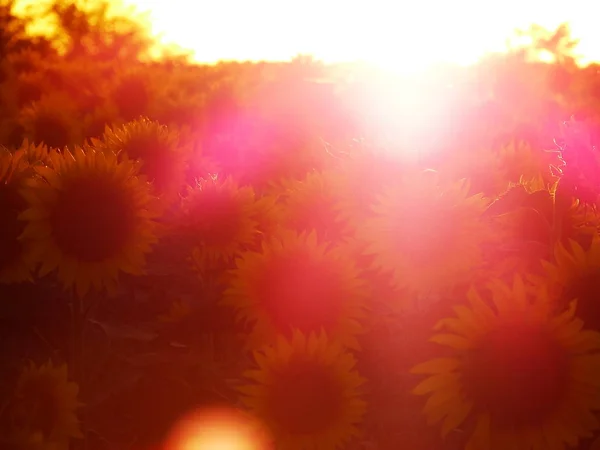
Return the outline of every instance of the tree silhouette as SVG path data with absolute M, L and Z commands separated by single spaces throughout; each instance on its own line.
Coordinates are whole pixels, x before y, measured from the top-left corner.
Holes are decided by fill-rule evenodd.
M 30 22 L 30 19 L 17 16 L 14 12 L 15 0 L 0 0 L 0 58 L 4 59 L 8 54 L 25 50 L 33 50 L 45 54 L 51 49 L 50 44 L 48 40 L 42 37 L 35 37 L 27 35 L 27 28 Z
M 45 20 L 52 24 L 50 39 L 67 60 L 77 59 L 83 57 L 90 57 L 97 61 L 118 60 L 137 60 L 148 56 L 152 41 L 146 29 L 142 16 L 126 12 L 119 14 L 114 14 L 112 10 L 118 3 L 106 0 L 82 1 L 73 0 L 67 1 L 60 1 L 56 0 L 44 6 L 41 12 L 37 12 L 36 20 Z
M 580 41 L 572 38 L 570 28 L 567 23 L 563 23 L 554 30 L 549 30 L 539 25 L 535 24 L 531 25 L 529 29 L 516 31 L 517 37 L 526 38 L 529 42 L 524 49 L 526 55 L 540 60 L 544 55 L 549 56 L 552 62 L 561 63 L 574 63 L 576 58 L 574 51 Z

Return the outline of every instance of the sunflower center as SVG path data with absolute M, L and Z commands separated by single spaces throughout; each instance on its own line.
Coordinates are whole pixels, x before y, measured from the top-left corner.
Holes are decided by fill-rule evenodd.
M 427 209 L 415 203 L 396 223 L 400 224 L 394 232 L 395 248 L 405 254 L 414 262 L 418 264 L 429 264 L 433 261 L 438 260 L 452 242 L 453 230 L 457 228 L 457 224 L 452 219 L 436 208 Z
M 136 229 L 136 216 L 133 201 L 128 192 L 112 179 L 103 175 L 99 176 L 92 175 L 86 178 L 81 177 L 73 180 L 65 186 L 60 192 L 50 218 L 53 235 L 58 247 L 66 254 L 85 262 L 99 262 L 119 255 L 130 240 Z
M 24 230 L 24 222 L 18 221 L 18 215 L 25 209 L 25 202 L 13 186 L 6 184 L 0 183 L 0 271 L 15 262 L 22 250 L 22 246 L 18 238 Z
M 290 205 L 290 224 L 296 231 L 300 232 L 316 230 L 319 236 L 325 239 L 334 240 L 340 236 L 342 227 L 341 223 L 338 219 L 338 214 L 336 210 L 334 200 L 319 193 L 305 199 L 300 199 Z
M 497 425 L 527 425 L 539 422 L 552 413 L 565 394 L 568 385 L 569 365 L 568 355 L 555 339 L 543 328 L 538 325 L 523 323 L 517 323 L 512 326 L 501 327 L 490 333 L 479 348 L 468 355 L 465 361 L 465 377 L 464 384 L 468 394 L 482 410 L 489 411 Z
M 267 400 L 267 406 L 274 421 L 285 431 L 292 434 L 309 434 L 322 432 L 333 425 L 338 417 L 342 413 L 343 395 L 339 380 L 335 376 L 327 367 L 306 361 L 300 361 L 290 365 L 276 374 L 273 383 L 268 387 L 269 393 Z
M 587 328 L 600 331 L 600 304 L 598 301 L 600 294 L 600 271 L 595 271 L 585 275 L 570 283 L 563 293 L 563 298 L 567 303 L 577 298 L 577 316 L 584 320 Z
M 307 333 L 314 331 L 318 331 L 322 328 L 327 331 L 333 329 L 337 324 L 342 308 L 341 302 L 345 300 L 342 291 L 344 287 L 339 285 L 339 278 L 328 263 L 317 261 L 307 253 L 299 252 L 278 258 L 272 261 L 270 269 L 265 274 L 259 288 L 259 297 L 271 320 L 280 331 L 287 334 L 293 327 Z

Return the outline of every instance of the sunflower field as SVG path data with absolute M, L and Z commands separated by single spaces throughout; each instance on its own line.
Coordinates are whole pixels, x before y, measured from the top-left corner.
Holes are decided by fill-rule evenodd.
M 145 57 L 147 42 L 141 33 L 114 29 L 74 6 L 55 5 L 51 13 L 61 21 L 61 36 L 33 37 L 8 4 L 0 7 L 0 428 L 1 450 L 397 450 L 600 450 L 600 211 L 600 65 L 576 65 L 565 27 L 553 32 L 536 29 L 534 43 L 487 57 L 469 67 L 444 66 L 410 79 L 361 65 L 327 65 L 303 56 L 286 63 L 238 62 L 198 65 L 175 53 L 154 61 Z M 173 432 L 175 424 L 195 410 L 195 417 L 214 418 L 219 410 L 236 425 L 209 437 L 200 420 L 189 419 L 188 432 Z

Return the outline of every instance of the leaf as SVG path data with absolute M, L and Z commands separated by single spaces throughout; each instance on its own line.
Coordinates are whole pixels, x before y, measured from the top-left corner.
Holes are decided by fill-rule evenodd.
M 126 325 L 121 325 L 111 324 L 96 320 L 90 319 L 90 323 L 91 323 L 101 328 L 106 335 L 111 339 L 120 340 L 132 340 L 140 342 L 153 342 L 158 336 L 158 334 L 150 331 Z
M 525 207 L 529 207 L 537 211 L 550 223 L 552 219 L 553 209 L 553 201 L 551 193 L 547 190 L 540 190 L 529 194 Z
M 498 248 L 498 251 L 502 254 L 510 254 L 527 255 L 532 258 L 535 254 L 536 258 L 548 257 L 552 253 L 552 248 L 549 244 L 536 241 L 528 241 L 514 240 L 505 244 Z
M 552 235 L 552 229 L 551 222 L 537 210 L 530 207 L 520 207 L 515 210 L 497 217 L 502 221 L 504 225 L 513 229 L 516 233 L 515 237 L 525 240 L 529 240 L 541 242 L 549 242 Z
M 550 221 L 552 217 L 553 205 L 553 201 L 551 193 L 547 190 L 540 190 L 532 193 L 526 192 L 524 186 L 516 186 L 512 188 L 490 205 L 486 211 L 486 215 L 491 216 L 498 216 L 523 208 L 534 210 L 546 220 Z
M 525 187 L 521 185 L 516 185 L 511 187 L 503 194 L 490 204 L 484 212 L 484 216 L 488 217 L 495 216 L 512 211 L 526 203 L 527 199 L 530 194 L 526 191 Z

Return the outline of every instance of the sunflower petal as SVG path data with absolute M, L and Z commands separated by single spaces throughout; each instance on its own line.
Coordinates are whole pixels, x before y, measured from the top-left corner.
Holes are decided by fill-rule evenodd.
M 455 358 L 436 358 L 420 364 L 412 368 L 410 372 L 414 374 L 434 374 L 449 373 L 457 369 L 460 365 L 460 361 Z

